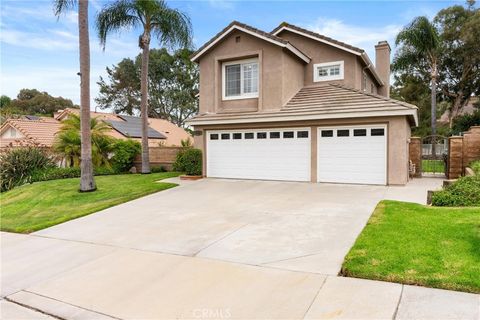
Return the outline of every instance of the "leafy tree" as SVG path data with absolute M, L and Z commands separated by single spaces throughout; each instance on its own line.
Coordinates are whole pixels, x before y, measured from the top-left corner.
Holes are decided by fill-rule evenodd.
M 141 27 L 143 31 L 138 43 L 142 50 L 141 87 L 141 102 L 142 134 L 142 173 L 150 173 L 148 141 L 148 99 L 149 49 L 152 33 L 157 38 L 161 45 L 166 45 L 170 47 L 186 47 L 190 46 L 192 33 L 190 20 L 188 16 L 178 10 L 170 8 L 164 0 L 119 0 L 104 7 L 97 17 L 97 28 L 101 44 L 105 47 L 107 35 L 113 32 L 118 31 L 124 28 Z
M 66 119 L 62 121 L 62 126 L 56 137 L 54 145 L 54 150 L 63 155 L 64 158 L 68 166 L 78 167 L 81 163 L 81 121 L 79 116 L 75 114 L 71 114 Z M 104 122 L 95 118 L 91 118 L 90 121 L 89 132 L 91 132 L 91 145 L 93 164 L 97 167 L 105 166 L 110 167 L 108 156 L 113 149 L 114 143 L 114 139 L 107 134 L 110 129 L 110 126 Z
M 430 135 L 431 129 L 431 93 L 428 84 L 421 76 L 411 74 L 403 73 L 395 75 L 395 79 L 394 83 L 391 87 L 391 97 L 398 100 L 407 102 L 416 105 L 418 108 L 419 125 L 412 130 L 412 135 L 423 137 Z M 448 136 L 450 131 L 448 127 L 437 125 L 437 133 L 441 135 Z M 440 107 L 444 107 L 445 103 L 440 101 Z
M 9 106 L 11 102 L 11 98 L 5 95 L 2 95 L 0 98 L 0 108 L 8 107 Z
M 452 133 L 455 134 L 460 134 L 469 130 L 470 127 L 475 126 L 479 126 L 480 124 L 480 109 L 476 109 L 473 113 L 474 114 L 465 114 L 457 117 L 453 119 L 452 129 Z
M 441 42 L 439 75 L 440 81 L 440 87 L 446 99 L 450 104 L 449 111 L 450 126 L 453 126 L 453 119 L 459 115 L 464 106 L 468 104 L 472 94 L 480 95 L 480 9 L 474 9 L 475 1 L 469 1 L 467 7 L 459 5 L 452 6 L 442 10 L 436 15 L 434 21 L 440 33 Z
M 149 61 L 149 116 L 165 119 L 180 126 L 185 126 L 185 120 L 197 112 L 198 76 L 198 68 L 189 58 L 192 52 L 187 49 L 181 49 L 172 54 L 165 49 L 151 49 Z M 141 55 L 138 55 L 135 60 L 127 58 L 111 68 L 107 68 L 108 82 L 101 78 L 99 83 L 100 89 L 100 94 L 96 101 L 101 108 L 113 108 L 116 113 L 133 114 L 140 109 L 140 89 Z
M 81 168 L 80 191 L 87 192 L 96 190 L 96 186 L 93 175 L 92 148 L 90 129 L 90 56 L 88 14 L 88 0 L 54 0 L 53 3 L 55 14 L 58 17 L 67 10 L 71 9 L 77 5 L 78 7 L 78 20 L 79 42 L 80 80 L 81 78 L 80 88 L 81 140 Z
M 396 45 L 400 45 L 395 55 L 392 67 L 394 71 L 403 71 L 410 74 L 416 74 L 424 78 L 429 76 L 431 87 L 431 129 L 432 135 L 436 135 L 436 104 L 437 84 L 439 60 L 440 40 L 437 30 L 433 24 L 429 21 L 427 17 L 422 16 L 416 18 L 399 33 L 396 38 Z
M 46 92 L 41 92 L 36 89 L 21 89 L 18 94 L 16 99 L 12 100 L 9 106 L 16 111 L 21 114 L 40 115 L 46 115 L 51 116 L 59 110 L 67 108 L 77 108 L 70 99 L 66 99 L 62 97 L 54 97 Z

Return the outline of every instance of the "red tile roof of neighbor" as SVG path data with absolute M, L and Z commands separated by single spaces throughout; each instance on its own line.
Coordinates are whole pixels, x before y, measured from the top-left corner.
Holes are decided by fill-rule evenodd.
M 19 131 L 23 137 L 13 138 L 2 138 L 0 142 L 0 147 L 4 148 L 11 145 L 16 146 L 28 143 L 34 143 L 44 147 L 52 147 L 56 134 L 61 128 L 61 120 L 65 119 L 70 113 L 79 114 L 79 110 L 68 108 L 58 113 L 54 118 L 44 117 L 24 117 L 16 119 L 10 119 L 5 122 L 0 129 L 0 134 L 2 134 L 9 128 L 13 128 Z M 161 119 L 149 118 L 149 127 L 158 134 L 154 138 L 149 137 L 149 146 L 158 146 L 159 143 L 169 146 L 180 146 L 183 139 L 192 138 L 184 129 L 166 120 Z M 101 119 L 108 123 L 115 122 L 127 122 L 118 115 L 110 113 L 91 112 L 91 117 Z M 108 134 L 115 138 L 125 139 L 127 136 L 120 131 L 112 129 Z M 139 140 L 137 137 L 133 139 Z
M 23 136 L 19 138 L 11 138 L 1 139 L 1 147 L 5 147 L 10 144 L 17 145 L 24 143 L 32 142 L 44 147 L 51 147 L 55 138 L 55 135 L 61 127 L 61 123 L 56 119 L 45 117 L 39 117 L 38 120 L 30 120 L 26 118 L 10 119 L 3 124 L 0 132 L 3 132 L 10 127 L 12 127 L 19 131 Z

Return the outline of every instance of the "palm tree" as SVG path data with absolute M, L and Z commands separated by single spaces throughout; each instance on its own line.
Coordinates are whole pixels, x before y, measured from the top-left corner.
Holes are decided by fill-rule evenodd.
M 170 8 L 163 0 L 119 0 L 104 7 L 98 15 L 96 23 L 101 44 L 105 49 L 107 34 L 118 31 L 124 28 L 130 28 L 141 27 L 143 30 L 139 38 L 139 46 L 142 50 L 141 87 L 141 107 L 142 129 L 142 173 L 150 173 L 148 141 L 148 77 L 149 49 L 152 32 L 161 44 L 172 48 L 177 46 L 186 47 L 190 46 L 192 36 L 191 25 L 189 17 L 178 10 Z
M 81 120 L 79 116 L 71 113 L 68 118 L 62 121 L 62 125 L 59 132 L 57 133 L 54 145 L 54 149 L 61 154 L 62 154 L 68 166 L 78 167 L 80 163 L 81 153 Z M 91 132 L 91 137 L 92 163 L 97 167 L 103 166 L 110 167 L 108 156 L 113 150 L 114 140 L 107 134 L 111 127 L 106 123 L 96 118 L 90 118 L 89 132 Z
M 397 35 L 396 40 L 396 46 L 401 45 L 396 54 L 393 63 L 393 70 L 413 70 L 423 74 L 428 74 L 431 81 L 431 131 L 432 135 L 436 135 L 436 98 L 440 42 L 438 32 L 434 25 L 429 21 L 427 17 L 421 16 L 416 18 Z M 436 152 L 432 143 L 433 152 Z
M 81 168 L 80 191 L 87 192 L 96 190 L 96 186 L 93 175 L 92 153 L 91 144 L 91 137 L 89 129 L 90 123 L 90 53 L 89 40 L 88 17 L 88 0 L 54 0 L 54 10 L 57 17 L 67 10 L 71 9 L 78 3 L 79 48 L 80 72 L 79 74 L 81 79 L 80 90 L 81 128 Z

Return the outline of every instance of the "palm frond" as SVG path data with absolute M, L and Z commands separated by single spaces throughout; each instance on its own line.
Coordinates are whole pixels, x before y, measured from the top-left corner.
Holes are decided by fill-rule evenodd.
M 96 18 L 96 26 L 101 45 L 105 49 L 107 36 L 112 32 L 119 32 L 122 28 L 134 27 L 138 25 L 141 21 L 137 13 L 138 13 L 134 2 L 130 0 L 121 0 L 105 5 L 104 7 L 98 14 Z
M 62 13 L 65 13 L 65 11 L 73 9 L 76 6 L 77 2 L 76 0 L 53 0 L 53 7 L 55 16 L 59 17 Z
M 415 18 L 410 24 L 400 31 L 396 38 L 395 45 L 400 45 L 409 46 L 417 50 L 421 54 L 426 54 L 438 50 L 440 45 L 440 41 L 438 31 L 432 23 L 425 16 L 421 16 Z
M 186 14 L 176 9 L 169 8 L 163 0 L 156 0 L 154 1 L 150 1 L 157 4 L 151 15 L 151 19 L 152 31 L 160 43 L 170 48 L 177 48 L 175 47 L 188 48 L 192 46 L 192 27 L 190 19 Z

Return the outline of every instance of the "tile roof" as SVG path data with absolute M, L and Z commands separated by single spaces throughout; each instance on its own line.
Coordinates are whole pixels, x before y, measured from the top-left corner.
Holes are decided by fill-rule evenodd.
M 10 126 L 16 129 L 21 132 L 24 138 L 10 139 L 16 142 L 22 142 L 28 139 L 37 143 L 41 146 L 48 147 L 52 146 L 55 138 L 55 134 L 57 133 L 61 126 L 61 122 L 55 119 L 46 117 L 41 117 L 37 120 L 30 120 L 26 118 L 12 119 L 7 120 L 2 127 L 2 128 Z M 5 146 L 3 142 L 7 142 L 2 140 L 2 147 Z M 11 140 L 9 139 L 1 139 L 4 140 Z
M 405 115 L 409 116 L 412 123 L 417 123 L 417 107 L 413 105 L 403 102 L 377 95 L 366 93 L 358 90 L 335 84 L 323 84 L 304 87 L 279 110 L 254 112 L 236 113 L 208 114 L 199 115 L 195 117 L 187 123 L 193 125 L 210 124 L 231 123 L 239 123 L 277 121 L 313 120 L 322 119 L 358 118 L 363 117 L 386 116 Z
M 181 140 L 192 138 L 190 134 L 182 128 L 167 120 L 156 118 L 149 118 L 149 127 L 152 129 L 150 139 L 157 142 L 160 138 L 167 146 L 181 146 Z M 111 113 L 95 112 L 91 112 L 91 117 L 101 119 L 110 124 L 114 122 L 123 122 L 129 119 L 140 119 L 139 117 L 120 115 Z M 128 131 L 128 127 L 123 126 L 120 124 L 113 125 L 112 135 L 116 138 L 125 137 L 126 132 L 122 133 L 122 129 Z M 62 113 L 57 116 L 57 118 L 64 118 L 69 113 L 79 113 L 79 109 L 67 108 Z M 141 137 L 136 132 L 129 135 L 131 137 L 136 136 Z M 158 133 L 152 134 L 153 131 Z
M 17 119 L 9 119 L 1 127 L 2 132 L 8 128 L 12 127 L 20 131 L 23 137 L 13 138 L 2 138 L 0 142 L 0 149 L 11 145 L 15 146 L 33 142 L 45 147 L 51 147 L 55 139 L 55 135 L 61 128 L 61 120 L 65 119 L 68 115 L 73 113 L 78 114 L 80 110 L 68 108 L 54 118 L 44 117 L 24 117 Z M 166 120 L 153 118 L 149 118 L 149 141 L 152 145 L 161 142 L 168 146 L 181 146 L 181 140 L 192 138 L 190 134 L 182 128 Z M 112 125 L 112 129 L 107 133 L 112 137 L 121 139 L 127 137 L 137 139 L 141 137 L 141 121 L 139 117 L 118 115 L 110 113 L 91 112 L 91 117 L 100 119 Z

